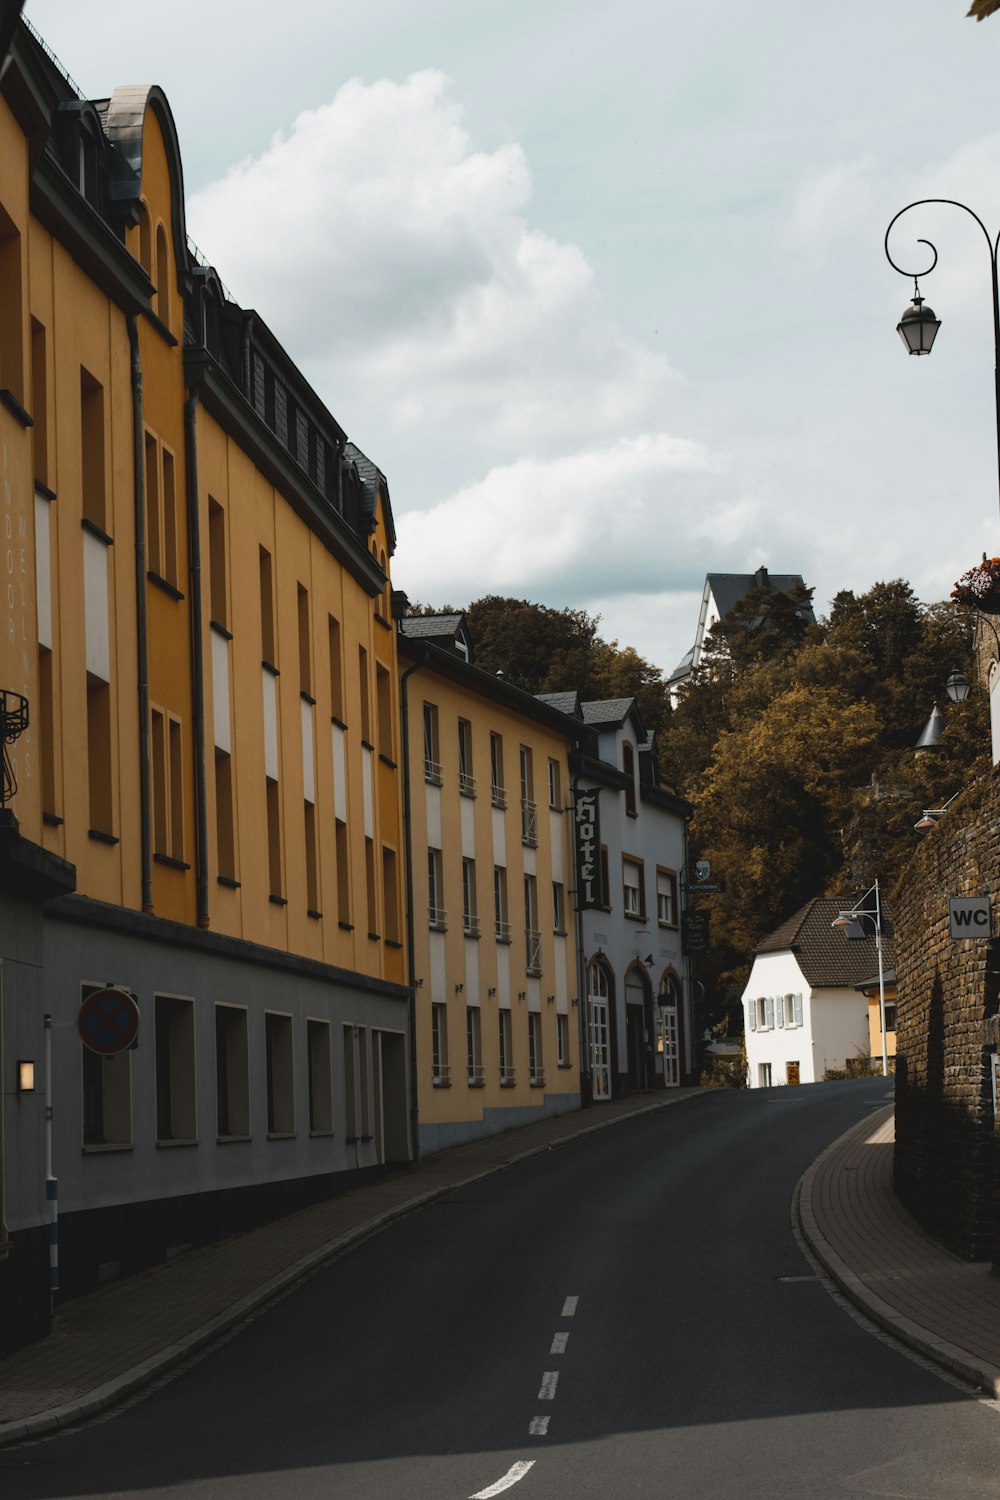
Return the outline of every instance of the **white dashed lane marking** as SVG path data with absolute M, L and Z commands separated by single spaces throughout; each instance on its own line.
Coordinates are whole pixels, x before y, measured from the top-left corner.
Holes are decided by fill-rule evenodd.
M 531 1421 L 529 1425 L 529 1435 L 538 1436 L 543 1436 L 547 1434 L 550 1419 L 549 1416 L 536 1416 Z
M 558 1332 L 554 1335 L 550 1351 L 551 1354 L 565 1354 L 569 1335 L 568 1332 Z
M 571 1317 L 575 1315 L 579 1300 L 579 1296 L 568 1296 L 565 1300 L 562 1311 L 562 1317 Z
M 538 1399 L 554 1400 L 559 1376 L 559 1371 L 545 1371 L 543 1375 L 540 1389 L 538 1393 Z

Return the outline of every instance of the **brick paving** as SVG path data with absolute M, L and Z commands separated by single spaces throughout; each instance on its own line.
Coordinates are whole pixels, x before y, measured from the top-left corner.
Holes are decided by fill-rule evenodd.
M 647 1111 L 661 1109 L 703 1093 L 692 1087 L 658 1095 L 642 1095 L 554 1118 L 438 1154 L 413 1167 L 253 1231 L 187 1253 L 150 1270 L 59 1306 L 51 1336 L 0 1363 L 0 1446 L 68 1426 L 115 1404 L 213 1341 L 322 1264 L 419 1205 L 539 1152 Z M 871 1318 L 934 1361 L 1000 1400 L 1000 1281 L 984 1263 L 967 1264 L 927 1237 L 895 1199 L 891 1187 L 893 1122 L 891 1106 L 867 1118 L 832 1145 L 803 1176 L 795 1199 L 798 1223 L 810 1249 L 837 1284 Z
M 860 1123 L 831 1146 L 803 1176 L 798 1197 L 799 1225 L 813 1253 L 845 1294 L 873 1320 L 936 1363 L 1000 1400 L 1000 1280 L 985 1262 L 966 1262 L 925 1234 L 892 1193 L 894 1114 L 890 1105 Z

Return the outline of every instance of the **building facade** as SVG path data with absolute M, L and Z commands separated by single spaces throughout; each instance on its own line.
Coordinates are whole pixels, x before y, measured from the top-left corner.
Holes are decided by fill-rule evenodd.
M 55 1194 L 61 1291 L 75 1293 L 176 1250 L 296 1207 L 409 1155 L 408 1013 L 396 635 L 390 617 L 389 563 L 395 539 L 385 476 L 353 445 L 257 314 L 236 305 L 187 241 L 179 148 L 167 99 L 157 87 L 119 88 L 105 101 L 86 101 L 22 22 L 0 88 L 0 463 L 6 554 L 0 672 L 12 733 L 20 701 L 28 717 L 9 753 L 18 788 L 3 809 L 0 931 L 3 1104 L 0 1146 L 0 1327 L 9 1348 L 47 1327 Z M 138 1038 L 131 1049 L 102 1055 L 81 1041 L 80 1006 L 104 988 L 138 1010 Z
M 416 1037 L 415 1050 L 421 1150 L 428 1152 L 580 1106 L 580 995 L 572 862 L 571 757 L 587 728 L 502 679 L 475 668 L 462 616 L 404 617 L 399 641 L 406 740 L 407 809 L 412 869 L 412 931 Z

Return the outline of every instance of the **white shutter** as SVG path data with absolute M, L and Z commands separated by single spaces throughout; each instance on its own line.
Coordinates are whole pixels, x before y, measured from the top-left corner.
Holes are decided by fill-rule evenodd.
M 783 1028 L 785 1024 L 785 1013 L 784 998 L 779 995 L 776 1000 L 776 1024 L 778 1028 Z
M 757 1020 L 756 1016 L 757 1010 L 757 1001 L 752 999 L 748 1002 L 747 1011 L 749 1025 L 749 1029 L 754 1032 L 757 1028 Z
M 793 1001 L 795 1024 L 800 1027 L 803 1023 L 803 998 L 801 994 L 797 994 L 792 997 Z
M 765 1002 L 765 1027 L 770 1030 L 774 1025 L 774 997 L 766 997 Z

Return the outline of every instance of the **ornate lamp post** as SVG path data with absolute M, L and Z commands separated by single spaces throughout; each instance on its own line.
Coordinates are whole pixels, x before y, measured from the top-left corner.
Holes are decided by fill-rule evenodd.
M 1000 292 L 998 288 L 998 248 L 1000 244 L 1000 233 L 994 239 L 976 213 L 956 200 L 932 198 L 913 202 L 897 213 L 890 222 L 885 237 L 885 255 L 897 273 L 914 279 L 914 296 L 910 307 L 904 311 L 897 329 L 910 354 L 925 355 L 930 353 L 940 322 L 925 304 L 919 290 L 918 277 L 928 275 L 935 268 L 938 258 L 936 247 L 927 239 L 918 239 L 916 243 L 927 245 L 933 257 L 929 266 L 918 272 L 908 271 L 896 263 L 889 252 L 889 237 L 899 218 L 911 209 L 926 205 L 949 205 L 962 210 L 974 220 L 984 235 L 990 256 L 995 360 L 995 392 L 998 454 L 998 484 L 1000 484 Z

